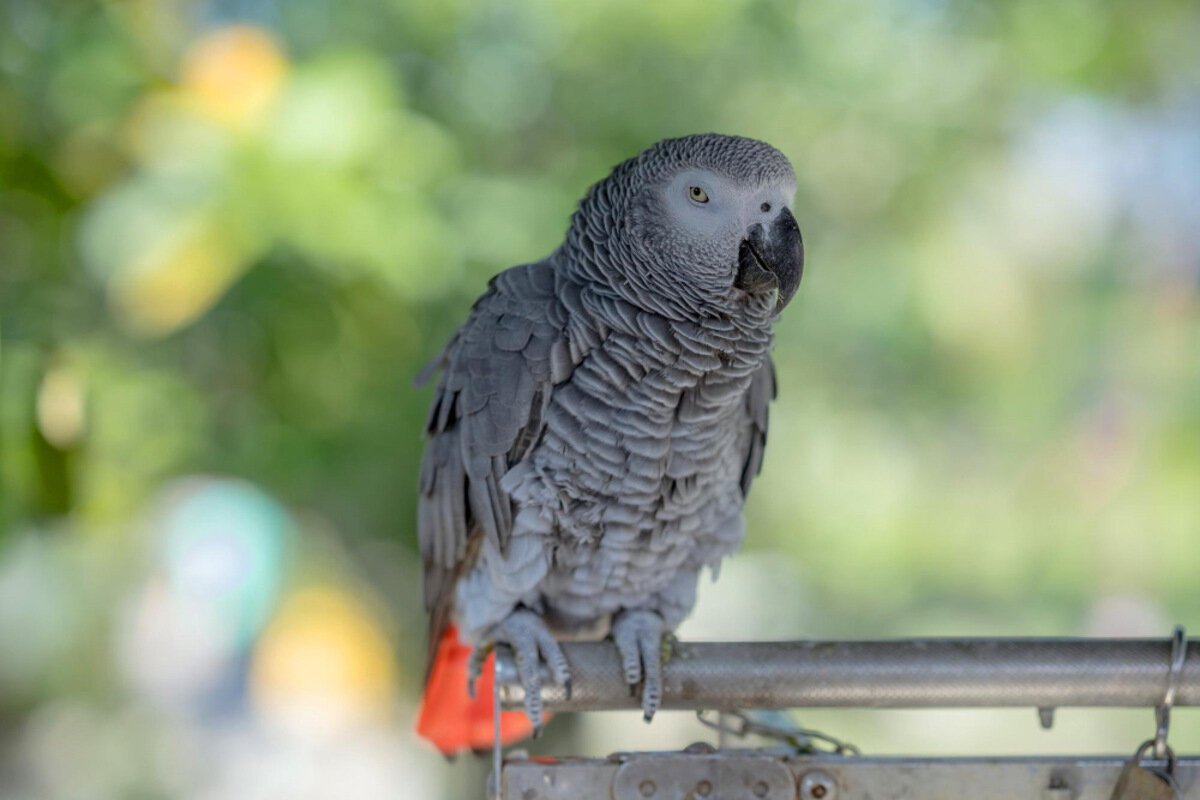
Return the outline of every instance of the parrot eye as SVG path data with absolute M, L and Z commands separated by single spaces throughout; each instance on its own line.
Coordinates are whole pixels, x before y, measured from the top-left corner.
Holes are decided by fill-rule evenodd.
M 701 187 L 692 185 L 694 186 L 689 187 L 689 194 L 692 200 L 698 203 L 707 203 L 709 199 L 707 194 Z

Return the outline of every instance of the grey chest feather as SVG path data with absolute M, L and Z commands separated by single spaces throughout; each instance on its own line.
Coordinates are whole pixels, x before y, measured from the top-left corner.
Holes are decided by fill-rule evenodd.
M 751 429 L 745 398 L 753 374 L 761 367 L 770 343 L 767 335 L 743 338 L 740 331 L 691 325 L 682 332 L 670 326 L 651 337 L 614 333 L 584 359 L 569 380 L 556 387 L 545 410 L 545 429 L 528 460 L 519 494 L 555 521 L 550 570 L 542 589 L 551 605 L 561 604 L 568 615 L 575 604 L 597 611 L 660 591 L 680 569 L 695 571 L 735 550 L 741 540 L 742 475 Z

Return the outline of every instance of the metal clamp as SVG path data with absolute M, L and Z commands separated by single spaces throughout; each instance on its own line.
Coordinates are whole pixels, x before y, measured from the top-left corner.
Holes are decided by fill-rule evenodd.
M 1170 751 L 1167 742 L 1170 723 L 1170 714 L 1187 657 L 1187 638 L 1184 626 L 1178 624 L 1173 630 L 1170 664 L 1166 689 L 1162 702 L 1155 707 L 1156 732 L 1153 742 L 1153 751 L 1156 759 L 1163 759 Z
M 1165 762 L 1163 768 L 1142 766 L 1142 761 L 1148 751 L 1152 750 L 1156 740 L 1150 739 L 1142 743 L 1135 752 L 1131 761 L 1126 763 L 1118 777 L 1116 786 L 1113 793 L 1113 798 L 1125 798 L 1129 790 L 1131 782 L 1137 780 L 1136 772 L 1148 773 L 1165 783 L 1173 798 L 1177 800 L 1183 797 L 1182 790 L 1175 774 L 1178 761 L 1175 753 L 1169 746 L 1165 746 L 1165 758 L 1161 759 Z M 1138 797 L 1153 796 L 1157 798 L 1158 794 L 1146 795 L 1134 790 L 1133 796 Z

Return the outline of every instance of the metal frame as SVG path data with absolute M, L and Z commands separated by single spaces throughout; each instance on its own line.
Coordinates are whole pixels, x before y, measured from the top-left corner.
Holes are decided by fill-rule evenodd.
M 837 642 L 675 643 L 663 671 L 663 709 L 695 709 L 703 722 L 725 733 L 761 732 L 791 746 L 776 750 L 727 750 L 700 743 L 676 753 L 619 753 L 604 759 L 530 759 L 517 755 L 496 764 L 501 797 L 525 800 L 717 800 L 850 800 L 1041 797 L 1050 800 L 1089 800 L 1109 797 L 1133 772 L 1153 786 L 1159 778 L 1169 782 L 1167 796 L 1200 799 L 1200 757 L 1176 757 L 1167 743 L 1171 707 L 1200 705 L 1200 643 L 1189 643 L 1181 626 L 1170 639 L 941 639 Z M 775 727 L 739 712 L 746 709 L 833 707 L 902 708 L 1028 706 L 1037 708 L 1044 727 L 1052 725 L 1054 707 L 1155 707 L 1157 726 L 1132 757 L 906 758 L 867 757 L 823 734 Z M 574 679 L 570 696 L 545 675 L 541 697 L 548 712 L 638 709 L 639 699 L 624 682 L 618 655 L 610 642 L 569 642 L 562 645 Z M 511 652 L 497 648 L 495 694 L 496 708 L 521 709 L 524 697 Z M 833 753 L 813 752 L 816 739 L 836 745 Z M 723 712 L 716 723 L 701 713 L 705 709 Z
M 619 754 L 608 759 L 564 759 L 551 762 L 511 759 L 504 765 L 504 797 L 522 800 L 755 800 L 877 800 L 920 798 L 924 800 L 1010 800 L 1015 797 L 1054 800 L 1098 800 L 1109 798 L 1128 757 L 998 758 L 888 758 L 857 756 L 778 756 L 756 751 L 695 752 Z M 1180 798 L 1200 798 L 1200 759 L 1179 759 L 1174 774 Z M 1142 763 L 1162 769 L 1163 762 Z

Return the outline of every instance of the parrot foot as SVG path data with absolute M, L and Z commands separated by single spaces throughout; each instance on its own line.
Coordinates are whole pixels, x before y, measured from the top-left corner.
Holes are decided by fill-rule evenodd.
M 612 624 L 612 637 L 621 657 L 626 682 L 630 685 L 631 694 L 636 695 L 638 684 L 642 684 L 642 705 L 645 721 L 650 722 L 659 707 L 662 697 L 662 666 L 665 651 L 669 652 L 668 634 L 664 629 L 665 625 L 661 617 L 656 612 L 645 610 L 628 610 L 617 613 Z
M 539 670 L 543 661 L 548 665 L 553 680 L 566 688 L 569 698 L 571 685 L 569 668 L 558 642 L 554 639 L 541 616 L 526 609 L 517 609 L 489 630 L 473 650 L 468 673 L 468 691 L 474 698 L 475 682 L 481 673 L 488 654 L 499 644 L 505 644 L 512 648 L 520 681 L 523 688 L 526 715 L 533 726 L 535 738 L 540 732 L 543 721 L 542 678 Z

